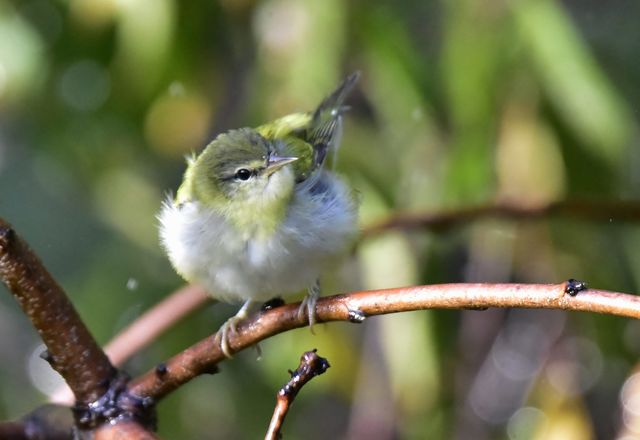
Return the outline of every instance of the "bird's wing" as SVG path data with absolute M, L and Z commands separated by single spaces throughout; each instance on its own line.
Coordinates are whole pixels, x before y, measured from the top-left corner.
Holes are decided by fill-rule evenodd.
M 312 114 L 312 117 L 305 134 L 305 140 L 311 144 L 316 151 L 315 158 L 314 168 L 320 167 L 323 163 L 328 150 L 337 148 L 340 140 L 342 119 L 342 115 L 347 108 L 343 105 L 344 101 L 353 88 L 360 76 L 359 72 L 355 72 L 350 75 L 326 98 L 321 103 Z
M 298 183 L 307 179 L 313 170 L 314 156 L 314 151 L 313 146 L 304 139 L 304 134 L 311 120 L 312 115 L 309 113 L 295 113 L 283 117 L 257 128 L 258 133 L 267 139 L 273 141 L 279 155 L 296 157 L 299 159 L 291 165 L 293 169 Z
M 311 113 L 293 113 L 280 118 L 258 127 L 256 129 L 260 135 L 269 140 L 281 139 L 291 135 L 299 137 L 301 133 L 305 132 L 311 121 L 312 117 Z
M 330 95 L 325 98 L 313 112 L 305 113 L 296 113 L 288 115 L 257 128 L 257 130 L 261 135 L 270 140 L 280 140 L 284 144 L 285 150 L 299 158 L 294 167 L 298 181 L 306 180 L 316 170 L 322 167 L 328 152 L 337 150 L 341 135 L 342 115 L 347 108 L 343 105 L 346 98 L 360 77 L 359 72 L 355 72 L 347 77 Z

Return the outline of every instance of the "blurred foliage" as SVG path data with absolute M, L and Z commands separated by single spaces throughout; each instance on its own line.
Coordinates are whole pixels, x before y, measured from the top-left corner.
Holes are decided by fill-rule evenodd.
M 352 97 L 338 167 L 360 193 L 362 225 L 398 212 L 436 211 L 502 200 L 528 205 L 569 198 L 636 198 L 640 188 L 638 123 L 640 103 L 640 4 L 631 0 L 394 1 L 231 0 L 179 2 L 175 0 L 0 0 L 0 214 L 14 224 L 65 288 L 101 343 L 181 283 L 158 246 L 155 216 L 164 197 L 176 189 L 184 169 L 183 157 L 226 129 L 256 124 L 292 111 L 311 109 L 345 74 L 358 69 L 364 74 L 358 92 Z M 486 311 L 431 311 L 371 319 L 359 327 L 340 323 L 283 334 L 264 343 L 261 362 L 251 350 L 224 364 L 220 375 L 199 378 L 168 397 L 159 407 L 160 435 L 166 438 L 259 438 L 264 434 L 279 388 L 301 353 L 315 346 L 333 367 L 301 392 L 285 425 L 286 438 L 457 438 L 492 439 L 611 438 L 624 425 L 637 430 L 637 380 L 624 385 L 640 352 L 640 323 L 608 317 L 555 312 L 490 310 Z M 559 219 L 515 222 L 486 219 L 446 233 L 392 232 L 366 241 L 326 285 L 325 293 L 423 283 L 488 281 L 557 282 L 572 277 L 587 280 L 592 287 L 639 292 L 640 229 L 612 218 L 607 224 Z M 0 419 L 18 418 L 40 403 L 59 382 L 39 357 L 40 341 L 8 293 L 0 296 Z M 237 306 L 219 305 L 205 309 L 170 332 L 126 365 L 129 373 L 138 374 L 217 329 Z

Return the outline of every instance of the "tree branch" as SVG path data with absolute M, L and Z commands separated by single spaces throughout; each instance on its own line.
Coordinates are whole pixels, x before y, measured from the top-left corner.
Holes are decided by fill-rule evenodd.
M 29 248 L 15 233 L 9 224 L 0 218 L 0 276 L 34 324 L 49 349 L 45 357 L 72 387 L 80 403 L 89 404 L 105 394 L 116 372 L 105 355 L 97 345 L 62 290 Z M 347 294 L 321 299 L 318 304 L 318 321 L 348 320 L 361 323 L 367 316 L 419 309 L 442 308 L 522 307 L 592 311 L 636 318 L 640 316 L 639 300 L 633 296 L 611 292 L 591 290 L 582 293 L 575 299 L 564 295 L 566 285 L 459 285 L 424 286 Z M 636 202 L 608 202 L 562 201 L 534 207 L 518 206 L 506 203 L 437 214 L 401 214 L 365 228 L 363 239 L 396 228 L 413 229 L 418 228 L 445 229 L 486 216 L 526 219 L 557 215 L 595 220 L 640 221 L 640 205 Z M 216 363 L 224 360 L 217 337 L 205 339 L 128 385 L 123 400 L 135 400 L 138 396 L 160 398 L 199 374 L 216 372 Z M 117 362 L 123 361 L 168 328 L 204 303 L 206 297 L 200 289 L 189 287 L 169 298 L 135 322 L 115 339 L 109 349 Z M 275 334 L 306 325 L 306 321 L 297 319 L 297 305 L 293 304 L 260 314 L 242 323 L 237 334 L 230 336 L 231 351 L 239 351 Z M 188 299 L 183 308 L 175 308 L 177 298 Z M 6 424 L 3 429 L 19 428 L 19 424 Z M 155 331 L 150 332 L 145 327 L 150 321 Z M 581 292 L 570 287 L 565 293 Z
M 362 234 L 362 239 L 366 239 L 392 229 L 422 229 L 443 230 L 486 217 L 498 217 L 525 220 L 541 218 L 547 216 L 565 216 L 593 220 L 640 221 L 640 203 L 635 201 L 574 201 L 553 202 L 545 205 L 531 206 L 516 205 L 512 203 L 502 203 L 491 205 L 437 213 L 419 213 L 413 214 L 401 213 L 365 227 Z M 203 290 L 194 286 L 187 286 L 175 292 L 133 322 L 106 345 L 104 349 L 114 366 L 120 366 L 133 355 L 153 341 L 161 334 L 208 302 Z M 55 392 L 51 399 L 54 403 L 69 404 L 72 398 L 68 389 Z
M 12 293 L 42 338 L 48 350 L 44 357 L 49 361 L 53 368 L 61 374 L 74 393 L 79 402 L 87 405 L 100 397 L 108 388 L 115 371 L 107 357 L 93 338 L 64 292 L 24 241 L 20 239 L 10 225 L 0 218 L 0 278 Z
M 264 440 L 277 440 L 281 438 L 281 429 L 290 407 L 301 388 L 313 378 L 324 373 L 330 366 L 327 360 L 317 355 L 315 348 L 314 350 L 304 353 L 301 357 L 299 366 L 294 372 L 289 371 L 291 378 L 278 392 L 276 406 L 266 435 Z
M 318 299 L 317 310 L 317 322 L 341 321 L 362 322 L 368 316 L 425 309 L 458 309 L 499 307 L 542 308 L 593 312 L 640 319 L 640 297 L 621 293 L 590 289 L 584 290 L 584 285 L 574 280 L 570 283 L 550 284 L 450 284 L 409 287 L 357 292 Z M 215 372 L 217 364 L 226 359 L 220 348 L 219 334 L 199 342 L 163 363 L 161 369 L 154 369 L 129 382 L 129 390 L 133 395 L 159 399 L 200 374 Z M 298 318 L 299 303 L 287 305 L 254 315 L 238 325 L 238 332 L 230 334 L 229 345 L 232 352 L 237 352 L 276 334 L 307 325 L 306 318 Z M 583 287 L 573 291 L 577 283 Z
M 149 344 L 179 321 L 185 318 L 205 304 L 211 299 L 201 287 L 193 285 L 188 285 L 176 291 L 146 312 L 128 326 L 107 344 L 104 349 L 112 363 L 117 366 L 121 365 L 127 361 L 130 357 Z
M 18 301 L 21 307 L 41 336 L 47 348 L 43 357 L 61 374 L 76 396 L 76 403 L 73 410 L 76 426 L 84 433 L 104 424 L 108 427 L 127 420 L 143 423 L 147 426 L 155 426 L 155 401 L 151 399 L 138 399 L 127 392 L 128 377 L 118 372 L 111 364 L 108 358 L 95 341 L 64 292 L 27 245 L 4 220 L 0 219 L 0 277 Z M 3 429 L 16 429 L 29 427 L 24 424 L 4 424 Z
M 129 358 L 141 350 L 179 321 L 185 318 L 211 300 L 201 287 L 190 285 L 177 290 L 140 316 L 111 340 L 103 349 L 114 366 L 119 367 L 125 363 Z M 73 400 L 70 389 L 66 386 L 54 392 L 50 399 L 53 403 L 69 405 Z
M 130 420 L 122 420 L 112 424 L 104 424 L 96 430 L 93 439 L 96 440 L 153 440 L 160 439 L 156 435 L 134 421 Z
M 25 423 L 21 422 L 2 422 L 0 425 L 0 438 L 7 440 L 30 440 L 30 437 L 28 433 L 29 428 Z
M 37 440 L 41 439 L 54 440 L 67 440 L 72 437 L 73 423 L 73 418 L 68 407 L 52 405 L 45 405 L 37 408 L 25 416 L 19 421 L 0 423 L 0 439 L 7 440 Z
M 573 200 L 565 200 L 539 205 L 518 205 L 510 202 L 506 202 L 437 213 L 402 213 L 393 215 L 386 219 L 368 226 L 364 228 L 361 239 L 365 239 L 391 229 L 421 229 L 442 230 L 450 228 L 485 217 L 495 217 L 524 220 L 541 218 L 548 216 L 558 216 L 598 221 L 640 221 L 640 201 L 615 201 L 603 200 L 599 201 Z

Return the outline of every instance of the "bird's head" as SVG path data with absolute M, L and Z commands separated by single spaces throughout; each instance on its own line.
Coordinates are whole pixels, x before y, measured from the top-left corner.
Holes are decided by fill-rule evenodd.
M 298 158 L 277 155 L 277 141 L 267 140 L 256 131 L 247 127 L 219 135 L 188 167 L 183 184 L 178 193 L 177 202 L 196 200 L 212 208 L 225 212 L 232 217 L 250 217 L 270 211 L 270 206 L 276 207 L 288 202 L 293 194 L 295 183 L 294 172 L 288 166 Z

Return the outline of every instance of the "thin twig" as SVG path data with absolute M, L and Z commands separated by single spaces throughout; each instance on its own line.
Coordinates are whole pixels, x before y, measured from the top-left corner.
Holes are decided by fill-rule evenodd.
M 303 386 L 313 378 L 324 373 L 330 366 L 327 359 L 318 356 L 315 349 L 303 354 L 300 359 L 300 365 L 295 371 L 291 372 L 291 379 L 278 391 L 276 405 L 265 439 L 266 440 L 276 440 L 281 438 L 281 431 L 284 420 L 294 399 Z
M 599 221 L 640 221 L 640 202 L 636 201 L 582 200 L 566 200 L 539 205 L 519 205 L 507 202 L 436 213 L 399 213 L 379 222 L 366 226 L 360 238 L 365 239 L 391 229 L 402 229 L 406 230 L 421 229 L 441 230 L 457 226 L 486 217 L 497 217 L 523 220 L 540 218 L 550 216 L 557 216 Z
M 201 287 L 193 285 L 188 285 L 174 292 L 139 317 L 117 335 L 103 349 L 114 366 L 120 367 L 132 356 L 154 341 L 157 337 L 169 329 L 180 320 L 184 319 L 208 302 L 209 298 Z M 70 405 L 73 397 L 68 387 L 65 386 L 54 392 L 50 399 L 53 403 Z
M 179 321 L 185 318 L 208 302 L 210 298 L 200 286 L 188 285 L 176 291 L 146 312 L 128 326 L 107 344 L 104 349 L 112 363 L 117 366 L 121 365 L 137 352 L 149 344 Z
M 449 284 L 398 288 L 358 292 L 322 298 L 317 302 L 317 322 L 342 321 L 361 322 L 368 316 L 427 309 L 458 309 L 498 307 L 543 308 L 593 312 L 640 319 L 640 297 L 621 293 L 590 289 L 577 292 L 577 297 L 566 293 L 567 283 L 554 284 Z M 200 374 L 214 372 L 217 364 L 226 359 L 220 348 L 219 335 L 214 335 L 199 342 L 165 362 L 161 374 L 156 368 L 129 382 L 129 391 L 134 395 L 159 399 Z M 290 304 L 251 316 L 239 324 L 237 333 L 230 334 L 229 347 L 232 352 L 237 352 L 276 334 L 307 325 L 306 319 L 297 317 L 299 304 Z
M 115 372 L 107 357 L 96 342 L 61 288 L 27 245 L 4 220 L 0 218 L 0 278 L 12 293 L 41 336 L 48 350 L 44 357 L 49 361 L 53 368 L 61 374 L 74 393 L 79 402 L 89 404 L 105 393 Z

